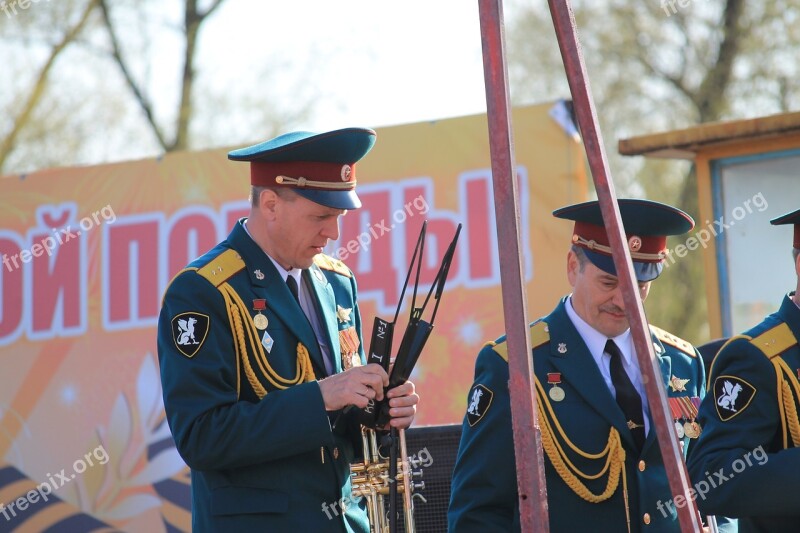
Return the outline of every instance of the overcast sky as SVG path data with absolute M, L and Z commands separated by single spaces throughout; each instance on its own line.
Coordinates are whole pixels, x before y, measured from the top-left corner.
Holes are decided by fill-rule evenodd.
M 201 57 L 209 59 L 222 76 L 234 76 L 243 69 L 256 68 L 260 61 L 284 60 L 303 70 L 314 64 L 314 72 L 306 78 L 324 95 L 308 128 L 325 129 L 351 125 L 384 126 L 485 112 L 485 108 L 478 3 L 473 1 L 449 0 L 388 2 L 384 0 L 300 0 L 296 1 L 228 0 L 204 29 L 201 41 Z

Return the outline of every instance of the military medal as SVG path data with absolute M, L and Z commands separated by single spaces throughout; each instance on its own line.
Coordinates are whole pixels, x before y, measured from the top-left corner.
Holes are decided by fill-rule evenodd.
M 267 317 L 260 312 L 266 309 L 266 299 L 253 299 L 253 310 L 258 312 L 253 318 L 254 325 L 257 329 L 262 331 L 266 329 L 269 323 Z
M 701 403 L 701 399 L 697 396 L 693 396 L 689 398 L 694 408 L 694 411 L 695 415 L 699 412 L 699 408 Z
M 674 425 L 678 438 L 681 439 L 685 436 L 684 424 L 680 420 L 685 418 L 684 410 L 679 397 L 668 397 L 668 403 L 674 423 Z
M 699 412 L 699 407 L 701 402 L 700 397 L 694 396 L 689 398 L 689 401 L 693 408 L 693 415 L 691 423 L 692 429 L 695 436 L 692 438 L 698 438 L 702 432 L 702 427 L 695 421 L 696 417 Z
M 350 315 L 352 311 L 352 308 L 344 308 L 337 304 L 337 317 L 340 323 L 345 323 L 350 321 Z
M 558 386 L 561 381 L 561 373 L 548 373 L 547 375 L 548 383 L 552 386 L 548 394 L 551 399 L 556 402 L 561 402 L 565 397 L 565 393 L 563 389 Z
M 672 375 L 670 379 L 669 385 L 673 392 L 682 392 L 686 391 L 685 385 L 691 380 L 687 379 L 681 379 L 673 375 Z
M 690 438 L 695 439 L 699 437 L 701 432 L 700 426 L 696 422 L 692 421 L 684 424 L 684 431 L 686 435 Z
M 686 421 L 683 425 L 684 432 L 687 437 L 695 439 L 699 437 L 701 430 L 699 425 L 694 420 L 697 414 L 697 410 L 694 401 L 688 397 L 679 397 L 680 405 Z
M 340 350 L 342 361 L 342 368 L 345 370 L 361 365 L 361 360 L 358 352 L 360 343 L 355 327 L 352 326 L 339 331 Z

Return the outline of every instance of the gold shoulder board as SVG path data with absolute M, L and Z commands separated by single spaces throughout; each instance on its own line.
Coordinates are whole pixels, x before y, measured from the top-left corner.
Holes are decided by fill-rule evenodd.
M 651 330 L 659 340 L 684 352 L 692 357 L 696 357 L 696 353 L 692 344 L 670 333 L 655 326 L 650 325 Z
M 320 268 L 326 270 L 333 271 L 346 277 L 351 278 L 352 274 L 351 270 L 340 260 L 336 259 L 324 254 L 319 254 L 314 257 L 314 263 Z
M 215 286 L 218 287 L 235 274 L 246 267 L 239 253 L 232 249 L 228 249 L 197 270 L 198 274 L 206 279 Z
M 782 323 L 757 336 L 751 339 L 750 342 L 762 351 L 770 360 L 799 343 L 786 323 Z
M 531 348 L 532 350 L 550 341 L 548 325 L 543 321 L 537 321 L 530 326 L 529 332 Z M 499 343 L 490 342 L 486 345 L 491 345 L 493 350 L 502 358 L 507 362 L 508 360 L 507 345 L 506 341 Z

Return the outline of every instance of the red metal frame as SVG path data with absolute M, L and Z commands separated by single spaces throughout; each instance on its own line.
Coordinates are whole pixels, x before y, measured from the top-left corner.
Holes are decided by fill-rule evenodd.
M 548 0 L 581 134 L 595 185 L 616 268 L 621 285 L 628 318 L 656 433 L 672 494 L 683 496 L 690 505 L 677 507 L 679 522 L 682 531 L 701 531 L 699 513 L 689 492 L 691 484 L 674 430 L 658 361 L 654 354 L 648 325 L 640 298 L 624 233 L 613 183 L 610 174 L 578 36 L 573 12 L 568 0 Z
M 549 522 L 540 429 L 538 422 L 538 414 L 532 386 L 533 366 L 531 354 L 520 241 L 518 195 L 514 159 L 504 44 L 502 0 L 481 0 L 479 1 L 493 184 L 498 240 L 503 243 L 503 252 L 500 258 L 500 268 L 505 327 L 507 338 L 510 379 L 509 384 L 513 432 L 517 469 L 517 480 L 522 531 L 549 532 Z
M 532 388 L 533 369 L 521 259 L 518 205 L 504 47 L 502 0 L 479 0 L 479 4 L 496 216 L 498 237 L 504 244 L 504 252 L 500 259 L 504 316 L 508 347 L 512 422 L 516 457 L 525 459 L 517 461 L 520 516 L 522 531 L 549 531 L 543 459 L 537 409 Z M 698 511 L 689 492 L 691 485 L 674 431 L 658 363 L 653 351 L 649 331 L 626 243 L 614 187 L 610 175 L 578 37 L 573 13 L 568 0 L 548 0 L 572 96 L 577 117 L 621 285 L 636 352 L 641 369 L 655 429 L 672 494 L 682 496 L 691 504 L 677 508 L 681 531 L 701 531 Z

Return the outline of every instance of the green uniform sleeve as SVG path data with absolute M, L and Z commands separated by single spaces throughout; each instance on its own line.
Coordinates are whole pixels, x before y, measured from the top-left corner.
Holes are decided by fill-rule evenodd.
M 733 341 L 722 350 L 715 360 L 709 382 L 709 391 L 701 406 L 698 419 L 703 429 L 701 436 L 690 451 L 687 463 L 691 479 L 698 494 L 697 503 L 702 513 L 734 517 L 768 515 L 791 515 L 797 512 L 797 491 L 800 487 L 800 448 L 781 450 L 781 414 L 777 399 L 777 377 L 772 363 L 744 337 Z
M 456 533 L 466 532 L 507 531 L 517 530 L 520 525 L 514 524 L 517 514 L 516 472 L 508 386 L 509 375 L 508 364 L 488 346 L 479 353 L 476 366 L 474 383 L 467 397 L 468 411 L 463 423 L 462 435 L 452 481 L 451 498 L 448 513 L 449 531 Z

